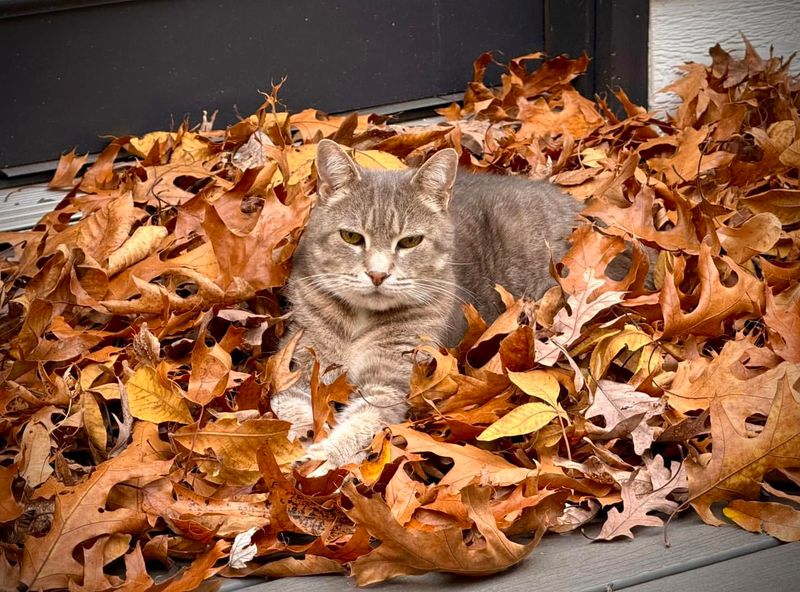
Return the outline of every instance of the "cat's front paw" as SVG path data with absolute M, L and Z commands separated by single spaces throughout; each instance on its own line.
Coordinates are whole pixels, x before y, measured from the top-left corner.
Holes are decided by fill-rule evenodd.
M 304 456 L 295 463 L 295 466 L 300 466 L 310 461 L 322 461 L 322 464 L 313 471 L 309 476 L 317 476 L 325 474 L 339 467 L 350 464 L 360 464 L 366 457 L 368 453 L 366 450 L 352 450 L 352 448 L 344 447 L 331 438 L 320 442 L 309 445 L 306 449 Z

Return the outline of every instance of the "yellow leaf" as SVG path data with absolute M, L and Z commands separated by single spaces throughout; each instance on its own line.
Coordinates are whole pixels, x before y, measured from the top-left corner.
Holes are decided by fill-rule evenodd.
M 83 422 L 90 440 L 96 449 L 101 451 L 105 451 L 107 444 L 107 433 L 101 410 L 97 401 L 91 392 L 84 392 L 81 398 L 81 402 L 83 413 Z
M 608 157 L 605 151 L 596 147 L 592 147 L 584 150 L 580 153 L 582 165 L 585 167 L 597 168 L 602 167 L 602 161 Z
M 193 420 L 187 404 L 174 385 L 163 379 L 155 369 L 143 366 L 138 368 L 126 385 L 129 401 L 130 410 L 133 417 L 158 424 L 163 422 L 172 421 L 182 423 L 191 423 Z
M 174 164 L 187 164 L 203 160 L 213 153 L 209 143 L 196 134 L 186 131 L 181 137 L 180 144 L 174 148 L 169 161 Z M 142 158 L 146 157 L 155 144 L 177 139 L 177 133 L 158 131 L 149 133 L 139 138 L 132 138 L 129 142 L 129 151 L 135 155 Z
M 92 386 L 90 390 L 94 393 L 98 394 L 106 400 L 120 400 L 119 385 L 116 383 L 108 383 L 102 385 L 96 386 Z
M 601 339 L 593 349 L 590 361 L 590 373 L 597 381 L 604 376 L 612 362 L 619 353 L 626 349 L 631 353 L 639 350 L 653 342 L 652 338 L 633 325 L 626 325 L 623 329 Z
M 174 133 L 158 131 L 149 133 L 141 137 L 137 137 L 131 138 L 129 142 L 130 146 L 129 151 L 136 156 L 142 158 L 146 157 L 152 148 L 157 142 L 162 143 L 170 139 L 174 139 L 177 135 Z
M 517 407 L 491 425 L 478 436 L 476 440 L 485 441 L 495 440 L 502 437 L 529 434 L 542 428 L 558 415 L 557 411 L 550 404 L 541 402 L 532 402 Z
M 304 144 L 286 149 L 285 154 L 290 172 L 289 185 L 298 184 L 311 175 L 312 165 L 316 157 L 317 144 Z M 389 153 L 377 150 L 367 150 L 365 151 L 355 151 L 354 155 L 356 163 L 365 168 L 372 169 L 400 170 L 407 167 L 400 159 Z M 283 180 L 281 174 L 278 170 L 273 178 L 274 182 L 279 183 Z
M 270 112 L 265 115 L 264 125 L 262 129 L 266 129 L 272 125 L 284 126 L 284 125 L 289 114 L 288 112 L 278 112 L 274 113 Z M 258 124 L 258 114 L 251 114 L 245 121 L 249 122 L 253 124 Z
M 377 150 L 369 150 L 365 151 L 355 151 L 355 161 L 361 166 L 365 168 L 372 169 L 401 170 L 406 168 L 406 165 L 397 157 L 389 153 Z
M 786 504 L 771 502 L 749 501 L 736 499 L 728 506 L 723 509 L 724 515 L 746 530 L 757 533 L 764 532 L 784 542 L 795 542 L 800 540 L 800 511 Z
M 558 399 L 561 384 L 548 372 L 542 371 L 512 372 L 508 371 L 509 380 L 528 395 L 539 399 L 547 403 L 551 408 L 559 408 Z
M 363 461 L 360 466 L 360 470 L 363 482 L 368 486 L 372 486 L 379 478 L 382 473 L 384 468 L 391 460 L 391 444 L 389 438 L 383 437 L 381 449 L 376 459 Z

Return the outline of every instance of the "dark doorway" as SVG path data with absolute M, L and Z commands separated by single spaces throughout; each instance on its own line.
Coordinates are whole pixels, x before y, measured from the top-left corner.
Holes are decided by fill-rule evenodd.
M 0 1 L 0 52 L 4 62 L 1 100 L 0 169 L 56 159 L 62 151 L 76 146 L 82 152 L 98 151 L 108 137 L 176 127 L 186 117 L 198 123 L 202 110 L 219 110 L 218 124 L 225 125 L 251 112 L 262 102 L 258 92 L 287 76 L 279 98 L 293 111 L 312 106 L 332 113 L 371 107 L 461 91 L 470 77 L 472 60 L 485 50 L 497 50 L 499 60 L 539 50 L 577 55 L 585 51 L 596 59 L 580 90 L 590 95 L 621 84 L 642 104 L 646 98 L 647 2 L 595 0 L 407 0 L 377 3 L 369 0 L 266 2 L 259 0 L 118 0 Z

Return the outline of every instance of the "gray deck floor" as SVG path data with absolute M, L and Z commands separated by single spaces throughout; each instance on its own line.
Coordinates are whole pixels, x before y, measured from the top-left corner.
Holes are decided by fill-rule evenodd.
M 593 544 L 580 534 L 548 535 L 526 560 L 518 566 L 494 577 L 471 579 L 443 574 L 399 578 L 370 588 L 376 590 L 467 590 L 474 592 L 501 590 L 505 592 L 604 592 L 624 589 L 634 592 L 671 591 L 725 592 L 754 591 L 783 592 L 800 591 L 800 545 L 782 543 L 764 535 L 755 535 L 734 527 L 715 528 L 701 523 L 696 516 L 686 515 L 674 521 L 669 530 L 671 548 L 664 547 L 662 528 L 639 529 L 633 541 L 623 540 Z M 222 587 L 222 591 L 241 590 L 248 592 L 322 592 L 356 588 L 352 579 L 339 576 L 319 576 L 311 578 L 293 578 L 264 582 L 227 580 Z

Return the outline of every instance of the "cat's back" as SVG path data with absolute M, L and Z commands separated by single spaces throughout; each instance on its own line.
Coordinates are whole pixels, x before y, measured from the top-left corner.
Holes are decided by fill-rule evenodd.
M 486 174 L 474 174 L 464 170 L 459 170 L 450 207 L 457 220 L 468 222 L 476 216 L 493 228 L 502 228 L 517 232 L 514 237 L 535 235 L 550 236 L 565 236 L 575 224 L 575 218 L 582 208 L 582 204 L 572 197 L 563 193 L 554 185 L 545 181 L 531 180 L 523 177 Z
M 461 169 L 457 176 L 450 205 L 450 214 L 455 230 L 454 269 L 462 286 L 477 295 L 476 304 L 483 315 L 493 318 L 499 310 L 500 303 L 493 290 L 494 283 L 499 283 L 516 295 L 537 298 L 554 282 L 549 274 L 550 248 L 554 259 L 558 260 L 566 250 L 566 239 L 577 222 L 577 216 L 583 205 L 550 183 L 517 177 L 486 174 L 473 174 Z

